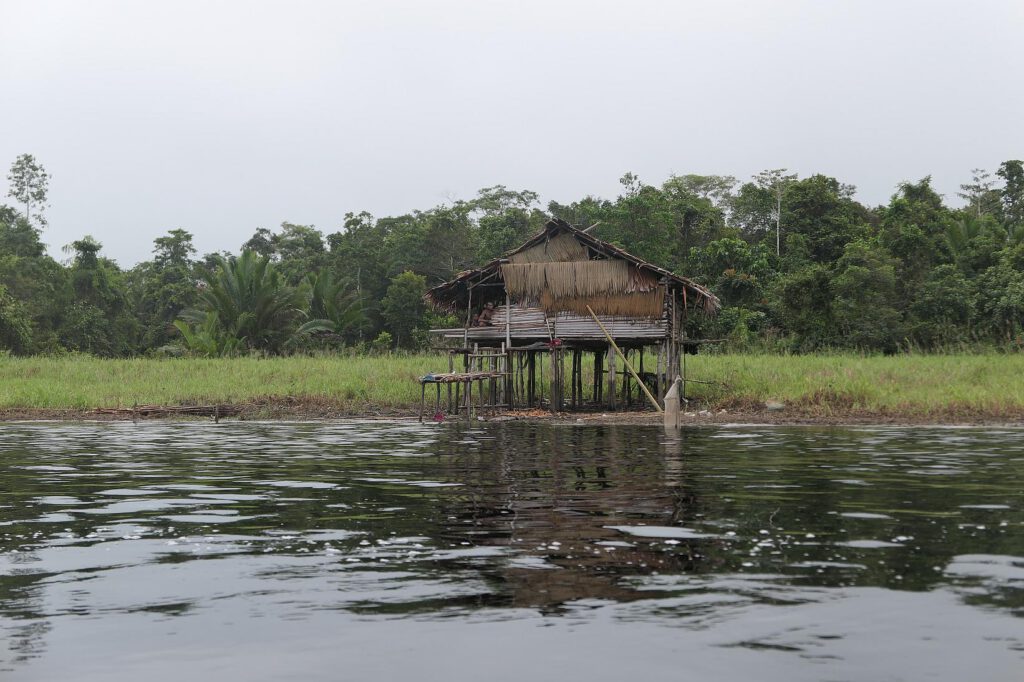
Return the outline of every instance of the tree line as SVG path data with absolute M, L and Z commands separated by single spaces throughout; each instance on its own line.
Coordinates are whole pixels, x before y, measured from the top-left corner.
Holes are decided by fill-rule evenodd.
M 28 154 L 17 157 L 7 178 L 12 205 L 0 204 L 0 350 L 16 354 L 80 352 L 101 356 L 274 354 L 345 349 L 363 351 L 426 347 L 430 327 L 460 325 L 427 309 L 421 297 L 427 288 L 501 255 L 539 231 L 550 216 L 593 229 L 592 234 L 710 287 L 724 302 L 719 317 L 689 319 L 690 336 L 726 339 L 730 348 L 804 352 L 829 349 L 894 352 L 904 349 L 945 350 L 979 346 L 1018 349 L 1024 341 L 1024 163 L 1008 159 L 993 174 L 977 169 L 961 187 L 962 207 L 950 207 L 925 178 L 900 184 L 887 205 L 868 207 L 856 201 L 854 187 L 822 174 L 801 178 L 782 169 L 764 171 L 744 183 L 731 176 L 678 175 L 654 186 L 627 172 L 615 199 L 588 196 L 572 202 L 540 204 L 538 193 L 497 186 L 480 189 L 476 197 L 398 216 L 375 217 L 366 212 L 346 214 L 338 230 L 326 234 L 312 226 L 284 223 L 276 230 L 260 228 L 234 253 L 197 254 L 191 232 L 176 228 L 155 240 L 152 258 L 126 270 L 103 255 L 101 244 L 88 234 L 64 247 L 63 263 L 48 256 L 43 242 L 50 175 Z

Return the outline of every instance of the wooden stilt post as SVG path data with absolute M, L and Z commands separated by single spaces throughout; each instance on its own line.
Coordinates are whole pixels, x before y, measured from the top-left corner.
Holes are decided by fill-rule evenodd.
M 566 353 L 565 349 L 559 349 L 560 373 L 562 385 L 561 396 L 560 400 L 561 404 L 560 409 L 565 410 L 567 406 L 566 397 L 566 389 L 569 388 L 566 384 L 565 365 Z
M 627 408 L 632 407 L 632 395 L 631 376 L 627 373 L 623 373 L 623 392 L 624 402 Z M 628 363 L 629 355 L 631 351 L 626 349 L 623 357 L 624 363 Z
M 447 385 L 447 402 L 448 408 L 447 410 L 448 414 L 452 414 L 454 405 L 453 402 L 453 396 L 452 392 L 453 388 L 451 381 Z M 450 351 L 448 354 L 448 368 L 449 374 L 454 373 L 454 356 Z
M 583 350 L 576 350 L 576 362 L 577 366 L 576 377 L 577 387 L 576 391 L 577 397 L 577 407 L 582 408 L 584 402 L 583 389 L 582 369 L 583 357 Z
M 524 353 L 519 352 L 515 354 L 516 362 L 515 361 L 516 383 L 517 405 L 525 403 L 525 379 L 524 375 L 525 369 L 525 362 L 526 358 Z
M 527 352 L 527 363 L 528 367 L 527 382 L 527 403 L 530 408 L 534 407 L 536 395 L 536 370 L 535 351 L 531 350 Z
M 570 363 L 571 367 L 570 372 L 570 396 L 569 407 L 574 410 L 576 406 L 576 351 L 572 349 L 570 356 Z
M 686 389 L 687 385 L 686 380 L 687 373 L 686 362 L 686 350 L 684 346 L 682 356 L 682 371 L 681 375 L 682 379 L 681 384 L 681 400 L 684 405 L 687 401 L 686 396 Z
M 557 348 L 551 354 L 551 363 L 553 384 L 552 393 L 552 412 L 556 413 L 562 410 L 563 387 L 562 366 L 560 359 L 562 351 Z
M 584 403 L 582 371 L 582 366 L 584 354 L 582 350 L 578 350 L 576 355 L 577 367 L 577 375 L 576 377 L 577 385 L 578 408 L 582 408 Z
M 425 389 L 426 383 L 421 381 L 421 402 L 419 416 L 419 422 L 422 423 L 423 421 L 423 416 L 425 409 Z
M 610 410 L 616 410 L 616 391 L 617 387 L 616 352 L 613 347 L 609 345 L 607 351 L 608 381 L 608 404 Z
M 542 404 L 545 394 L 545 389 L 547 389 L 547 394 L 550 398 L 550 387 L 545 387 L 544 364 L 544 356 L 542 353 L 538 353 L 539 373 L 538 398 L 538 407 L 542 406 Z
M 664 380 L 664 371 L 666 366 L 664 357 L 665 353 L 665 339 L 658 343 L 657 352 L 656 389 L 658 396 L 663 398 L 667 390 Z
M 640 381 L 642 385 L 646 385 L 644 383 L 645 378 L 644 359 L 646 352 L 646 346 L 641 346 L 639 352 L 640 356 L 639 363 L 639 367 Z M 640 394 L 638 390 L 638 401 Z
M 489 381 L 490 405 L 491 405 L 492 413 L 496 413 L 498 401 L 498 392 L 499 386 L 496 378 L 491 378 Z M 495 373 L 497 370 L 498 355 L 492 352 L 490 358 L 488 358 L 488 371 Z

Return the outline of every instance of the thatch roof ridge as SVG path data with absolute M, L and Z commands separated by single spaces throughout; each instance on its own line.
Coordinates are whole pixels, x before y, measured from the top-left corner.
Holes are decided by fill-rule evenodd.
M 720 308 L 720 301 L 710 290 L 685 277 L 680 276 L 666 269 L 648 262 L 610 243 L 597 238 L 561 219 L 553 218 L 545 224 L 544 229 L 519 246 L 482 266 L 461 272 L 452 279 L 428 290 L 424 297 L 427 302 L 436 307 L 446 308 L 454 311 L 460 285 L 469 286 L 466 282 L 474 277 L 479 277 L 491 271 L 496 271 L 514 255 L 536 246 L 561 231 L 565 231 L 595 251 L 611 258 L 617 258 L 628 261 L 639 268 L 648 270 L 664 278 L 677 283 L 692 291 L 697 297 L 695 305 L 711 315 Z

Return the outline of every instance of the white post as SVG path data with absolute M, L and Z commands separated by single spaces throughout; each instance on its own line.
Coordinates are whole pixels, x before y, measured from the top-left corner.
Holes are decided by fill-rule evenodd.
M 682 381 L 678 375 L 665 397 L 664 402 L 664 427 L 666 430 L 671 429 L 678 429 L 680 426 L 680 397 L 679 392 Z

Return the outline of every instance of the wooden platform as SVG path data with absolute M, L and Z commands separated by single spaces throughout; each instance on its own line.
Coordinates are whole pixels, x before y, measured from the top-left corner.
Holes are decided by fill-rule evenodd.
M 459 399 L 452 400 L 451 387 L 456 386 L 457 395 L 459 387 L 464 387 L 465 401 L 465 409 L 467 417 L 472 416 L 472 387 L 474 382 L 478 383 L 480 395 L 482 395 L 486 381 L 490 386 L 491 403 L 479 406 L 483 409 L 488 408 L 495 410 L 509 406 L 505 404 L 498 404 L 495 398 L 499 393 L 498 384 L 499 379 L 505 380 L 510 376 L 506 371 L 469 371 L 465 372 L 430 373 L 419 378 L 421 385 L 421 407 L 418 421 L 422 422 L 425 410 L 425 395 L 426 385 L 431 384 L 435 385 L 436 391 L 435 414 L 441 414 L 441 385 L 448 385 L 448 399 L 449 411 L 459 411 Z M 489 359 L 499 359 L 507 363 L 507 355 L 486 354 Z
M 598 343 L 606 343 L 606 336 L 592 318 L 566 312 L 546 316 L 541 308 L 512 305 L 509 310 L 504 306 L 497 306 L 490 326 L 480 327 L 441 329 L 433 329 L 429 332 L 450 339 L 465 339 L 469 341 L 502 341 L 508 337 L 513 343 L 557 338 L 567 341 L 592 341 Z M 669 324 L 667 318 L 642 320 L 609 316 L 599 316 L 601 321 L 616 340 L 626 342 L 630 340 L 657 340 L 667 337 Z
M 465 382 L 503 377 L 507 374 L 503 372 L 464 372 L 462 373 L 434 373 L 423 376 L 419 380 L 421 384 L 433 383 L 442 384 Z

